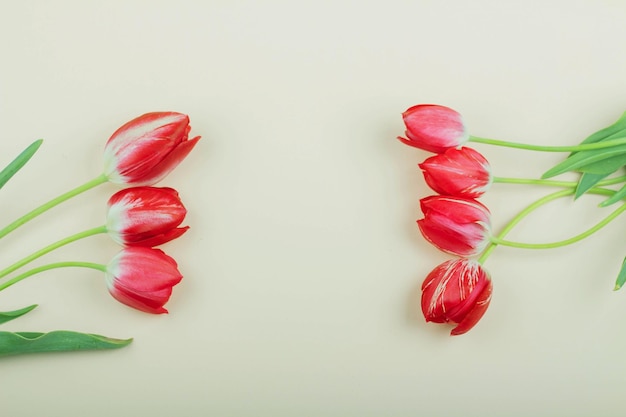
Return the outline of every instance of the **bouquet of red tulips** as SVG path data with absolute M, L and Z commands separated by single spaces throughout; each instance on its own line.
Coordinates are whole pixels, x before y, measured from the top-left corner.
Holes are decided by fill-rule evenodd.
M 460 335 L 474 327 L 487 310 L 492 294 L 492 279 L 483 264 L 498 245 L 530 249 L 546 249 L 564 246 L 580 241 L 604 227 L 626 210 L 626 202 L 584 232 L 560 241 L 544 243 L 525 243 L 506 240 L 506 235 L 524 218 L 538 208 L 554 200 L 568 196 L 577 198 L 586 193 L 608 196 L 599 206 L 605 207 L 626 199 L 626 176 L 618 175 L 618 171 L 626 165 L 626 113 L 614 124 L 587 137 L 581 144 L 574 146 L 544 146 L 510 142 L 473 136 L 469 134 L 460 114 L 454 110 L 440 105 L 416 105 L 402 113 L 406 128 L 405 137 L 397 138 L 403 143 L 435 154 L 419 164 L 426 183 L 437 194 L 421 199 L 420 204 L 424 217 L 416 222 L 424 238 L 438 249 L 457 257 L 437 266 L 429 273 L 422 285 L 421 309 L 427 322 L 454 324 L 451 335 Z M 569 153 L 563 161 L 546 171 L 541 178 L 509 178 L 493 176 L 486 158 L 467 144 L 471 142 L 526 150 Z M 497 234 L 492 232 L 489 209 L 478 200 L 490 187 L 492 183 L 532 184 L 560 188 L 529 204 Z M 548 179 L 567 172 L 579 173 L 578 181 L 561 181 Z M 615 289 L 619 289 L 626 281 L 626 259 L 617 275 Z
M 0 230 L 0 239 L 29 221 L 68 199 L 106 182 L 117 184 L 126 187 L 112 195 L 108 202 L 105 224 L 72 235 L 47 245 L 0 271 L 0 291 L 30 276 L 52 269 L 68 267 L 90 268 L 103 272 L 105 285 L 112 296 L 123 304 L 148 313 L 158 314 L 167 312 L 164 306 L 172 294 L 172 288 L 183 279 L 175 260 L 156 247 L 182 235 L 189 227 L 179 227 L 186 216 L 186 210 L 175 189 L 152 187 L 171 171 L 189 154 L 200 138 L 189 139 L 190 126 L 188 115 L 171 112 L 156 112 L 143 115 L 123 125 L 107 141 L 104 150 L 104 167 L 102 174 L 80 186 L 34 209 Z M 103 349 L 113 349 L 128 345 L 132 339 L 121 340 L 97 335 L 62 330 L 45 333 L 0 331 L 0 357 L 22 353 Z M 10 275 L 38 258 L 58 248 L 81 239 L 105 232 L 123 248 L 107 265 L 82 261 L 55 262 L 36 267 L 16 275 Z M 41 145 L 42 139 L 32 144 L 0 173 L 0 188 L 28 162 Z M 21 309 L 0 314 L 0 324 L 19 317 L 34 309 L 36 304 Z

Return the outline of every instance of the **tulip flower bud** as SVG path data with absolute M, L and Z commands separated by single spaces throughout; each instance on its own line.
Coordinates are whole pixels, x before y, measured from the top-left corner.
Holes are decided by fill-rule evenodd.
M 109 234 L 116 242 L 123 245 L 142 246 L 152 247 L 160 245 L 178 237 L 187 231 L 188 227 L 178 228 L 186 216 L 186 211 L 176 191 L 171 188 L 141 187 L 133 187 L 118 191 L 108 200 L 108 206 L 106 227 Z
M 460 114 L 454 110 L 440 105 L 417 105 L 410 108 L 403 113 L 403 118 L 406 128 L 405 134 L 407 138 L 397 137 L 400 141 L 410 146 L 436 153 L 443 153 L 446 149 L 457 147 L 462 145 L 469 140 L 469 135 L 466 130 Z
M 483 251 L 490 239 L 490 212 L 484 205 L 475 200 L 460 197 L 440 196 L 430 196 L 420 200 L 421 209 L 424 214 L 424 218 L 417 221 L 420 230 L 425 239 L 442 251 L 463 257 L 469 257 L 477 255 Z
M 132 185 L 153 185 L 162 179 L 180 163 L 194 147 L 201 136 L 188 140 L 188 136 L 190 129 L 188 115 L 172 112 L 156 112 L 145 114 L 132 120 L 121 127 L 107 141 L 104 152 L 104 175 L 113 183 Z
M 419 165 L 423 172 L 425 180 L 429 187 L 439 194 L 471 198 L 478 198 L 488 189 L 492 181 L 489 164 L 482 154 L 471 148 L 464 147 L 460 148 L 449 148 L 443 153 L 428 158 Z
M 481 319 L 487 309 L 490 302 L 492 291 L 492 282 L 489 274 L 477 261 L 468 259 L 456 259 L 447 261 L 439 265 L 427 276 L 422 285 L 421 309 L 427 322 L 444 323 L 453 323 L 458 324 L 451 330 L 451 335 L 458 335 L 468 332 Z
M 163 306 L 170 298 L 173 287 L 181 281 L 182 276 L 178 270 L 176 262 L 162 251 L 157 249 L 142 247 L 127 247 L 118 253 L 107 266 L 105 277 L 106 284 L 111 295 L 120 302 L 136 309 L 146 312 L 155 314 L 168 313 Z

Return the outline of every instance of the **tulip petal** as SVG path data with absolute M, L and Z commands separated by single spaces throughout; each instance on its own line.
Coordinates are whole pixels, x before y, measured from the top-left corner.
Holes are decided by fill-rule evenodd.
M 430 243 L 438 249 L 444 252 L 464 257 L 469 257 L 474 256 L 480 253 L 484 247 L 483 243 L 482 227 L 477 230 L 471 230 L 473 225 L 464 225 L 464 231 L 456 231 L 451 227 L 442 227 L 426 221 L 426 219 L 422 219 L 417 221 L 418 226 L 424 238 Z
M 459 149 L 455 148 L 448 149 L 443 153 L 430 157 L 418 165 L 423 172 L 424 178 L 429 187 L 439 194 L 444 195 L 471 198 L 478 198 L 489 188 L 493 180 L 489 163 L 480 153 L 471 148 L 463 147 Z
M 489 304 L 492 290 L 492 283 L 488 272 L 475 260 L 462 258 L 447 261 L 434 268 L 428 275 L 422 285 L 421 309 L 427 322 L 444 323 L 454 323 L 458 325 L 451 331 L 453 335 L 465 333 L 475 325 L 485 312 Z
M 173 287 L 181 281 L 182 277 L 173 258 L 168 256 L 160 250 L 151 248 L 137 247 L 127 247 L 115 256 L 106 268 L 105 280 L 109 291 L 114 298 L 127 305 L 146 312 L 157 314 L 168 312 L 163 306 L 170 298 Z
M 135 185 L 149 185 L 157 182 L 170 172 L 189 152 L 200 137 L 188 141 L 190 129 L 188 116 L 179 113 L 169 112 L 147 113 L 132 120 L 121 127 L 110 137 L 105 146 L 104 173 L 110 182 Z
M 181 143 L 174 149 L 156 166 L 151 170 L 143 173 L 143 179 L 142 183 L 146 185 L 157 183 L 166 176 L 182 162 L 182 161 L 191 151 L 200 139 L 202 137 L 198 136 L 190 140 Z
M 189 227 L 177 228 L 183 221 L 187 212 L 176 191 L 170 188 L 145 187 L 133 187 L 121 190 L 116 193 L 109 199 L 106 225 L 109 235 L 117 242 L 124 245 L 156 246 L 176 238 L 183 234 Z
M 489 242 L 490 232 L 490 214 L 488 209 L 476 200 L 459 197 L 437 196 L 430 196 L 420 200 L 420 205 L 425 217 L 417 221 L 420 231 L 426 240 L 442 251 L 464 257 L 470 257 L 481 253 Z
M 169 312 L 162 306 L 169 300 L 172 291 L 171 288 L 167 288 L 159 292 L 155 292 L 144 294 L 129 291 L 123 287 L 117 287 L 109 292 L 118 301 L 126 305 L 145 312 L 153 314 L 164 314 Z
M 138 236 L 134 236 L 133 240 L 125 239 L 126 244 L 136 246 L 149 247 L 153 247 L 161 245 L 175 239 L 179 237 L 186 232 L 189 228 L 189 226 L 179 228 L 171 229 L 163 233 L 156 235 L 150 233 L 147 238 L 142 239 Z
M 151 112 L 138 117 L 126 123 L 115 131 L 108 141 L 106 146 L 112 146 L 115 150 L 119 146 L 133 143 L 136 138 L 140 138 L 148 135 L 152 132 L 164 126 L 170 126 L 167 136 L 173 135 L 177 132 L 184 132 L 184 130 L 189 123 L 189 116 L 175 112 Z
M 403 120 L 406 126 L 406 133 L 407 139 L 399 138 L 405 144 L 435 153 L 443 153 L 446 149 L 459 146 L 467 141 L 469 137 L 460 114 L 454 110 L 447 107 L 436 105 L 423 104 L 414 106 L 408 109 L 402 114 Z
M 458 299 L 457 306 L 448 312 L 448 317 L 451 322 L 459 323 L 464 320 L 469 313 L 484 295 L 485 288 L 492 285 L 491 281 L 482 268 L 474 267 L 476 268 L 469 268 L 463 272 L 464 276 L 458 281 L 458 289 L 457 293 Z
M 459 324 L 451 331 L 450 335 L 460 335 L 465 333 L 472 329 L 483 316 L 488 308 L 491 299 L 492 291 L 492 284 L 489 280 L 489 285 L 485 286 L 483 290 L 480 294 L 474 306 Z
M 131 182 L 135 185 L 150 185 L 150 180 L 145 178 L 146 173 L 154 169 L 174 148 L 174 144 L 169 140 L 165 138 L 154 137 L 138 138 L 133 142 L 116 153 L 115 158 L 120 162 L 116 164 L 117 168 L 117 174 L 126 181 Z
M 454 285 L 454 281 L 458 279 L 458 270 L 465 265 L 458 260 L 449 260 L 438 266 L 427 276 L 422 285 L 421 307 L 425 318 L 427 322 L 444 323 L 448 322 L 447 310 L 458 303 L 459 297 L 454 292 L 458 286 Z

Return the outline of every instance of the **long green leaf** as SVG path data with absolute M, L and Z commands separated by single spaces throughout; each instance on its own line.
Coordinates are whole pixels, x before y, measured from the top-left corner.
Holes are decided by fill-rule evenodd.
M 38 304 L 33 304 L 33 305 L 17 310 L 12 311 L 8 312 L 0 312 L 0 324 L 2 324 L 9 321 L 17 318 L 31 311 L 38 306 L 36 305 Z
M 626 155 L 620 155 L 587 165 L 579 170 L 583 172 L 580 178 L 578 184 L 574 198 L 577 199 L 603 179 L 621 168 L 626 162 Z M 625 112 L 615 124 L 595 133 L 584 140 L 582 143 L 592 143 L 615 139 L 613 138 L 623 136 L 626 128 L 626 114 Z
M 74 351 L 93 350 L 116 349 L 126 346 L 132 342 L 132 339 L 114 339 L 99 335 L 60 330 L 47 333 L 31 332 L 12 332 L 0 331 L 0 357 L 19 354 L 32 353 Z
M 23 151 L 8 165 L 0 172 L 0 188 L 2 188 L 30 159 L 35 153 L 41 145 L 44 140 L 40 139 L 31 144 Z
M 583 151 L 575 153 L 543 174 L 541 178 L 549 178 L 569 171 L 578 170 L 582 171 L 586 166 L 590 166 L 595 163 L 619 156 L 624 156 L 626 159 L 626 145 L 618 145 L 610 147 L 594 150 Z
M 626 164 L 626 154 L 623 154 L 611 157 L 595 162 L 585 165 L 577 169 L 577 171 L 600 175 L 602 174 L 609 175 L 615 172 Z
M 615 172 L 626 163 L 626 156 L 616 156 L 618 157 L 606 158 L 594 163 L 588 164 L 577 169 L 583 173 L 580 178 L 574 198 L 578 198 L 607 176 Z M 611 125 L 592 134 L 582 141 L 581 144 L 588 144 L 615 139 L 626 136 L 626 112 L 624 112 L 616 122 Z M 573 152 L 568 157 L 566 161 L 577 153 Z M 553 175 L 550 170 L 547 175 Z M 559 166 L 567 162 L 562 162 Z
M 626 258 L 624 258 L 622 265 L 615 284 L 614 290 L 619 290 L 626 282 Z

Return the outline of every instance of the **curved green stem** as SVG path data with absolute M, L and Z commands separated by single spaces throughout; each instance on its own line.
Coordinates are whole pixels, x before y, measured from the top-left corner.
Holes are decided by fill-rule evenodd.
M 573 194 L 576 191 L 572 188 L 555 192 L 541 198 L 531 204 L 524 209 L 513 218 L 494 239 L 495 241 L 491 241 L 478 260 L 479 263 L 484 263 L 491 253 L 498 245 L 497 240 L 503 240 L 504 238 L 518 223 L 535 210 L 551 201 L 555 200 L 559 198 Z M 615 191 L 597 187 L 589 190 L 588 192 L 594 194 L 609 195 L 613 195 Z
M 104 272 L 106 271 L 106 265 L 99 264 L 86 262 L 73 262 L 63 262 L 53 263 L 34 268 L 15 277 L 1 284 L 0 285 L 0 291 L 1 291 L 22 280 L 38 273 L 57 268 L 70 267 L 81 267 L 95 269 Z
M 93 228 L 70 236 L 49 245 L 20 260 L 0 271 L 0 278 L 4 277 L 14 271 L 36 259 L 56 249 L 73 242 L 94 235 L 107 232 L 106 226 L 101 226 L 99 227 Z
M 619 138 L 600 142 L 570 146 L 547 146 L 526 144 L 492 139 L 470 136 L 469 142 L 480 143 L 498 146 L 514 148 L 528 150 L 550 152 L 574 152 L 606 148 L 614 146 L 626 144 L 626 137 Z
M 577 183 L 573 181 L 564 181 L 548 180 L 528 178 L 520 178 L 498 177 L 493 177 L 493 183 L 512 184 L 519 184 L 542 185 L 551 186 L 572 188 L 577 186 Z
M 574 187 L 578 186 L 578 182 L 572 181 L 562 181 L 527 178 L 493 177 L 493 183 L 514 184 L 522 184 L 541 185 L 563 187 Z M 621 176 L 600 181 L 597 185 L 601 187 L 608 185 L 618 184 L 626 181 L 626 176 Z
M 36 217 L 57 205 L 77 195 L 108 181 L 108 177 L 103 174 L 53 199 L 31 211 L 0 230 L 0 239 L 14 230 Z
M 625 203 L 601 221 L 589 229 L 573 237 L 559 241 L 547 243 L 542 243 L 536 244 L 519 242 L 509 241 L 495 237 L 490 240 L 497 245 L 528 249 L 548 249 L 560 247 L 575 243 L 591 235 L 608 224 L 626 210 L 626 203 Z

